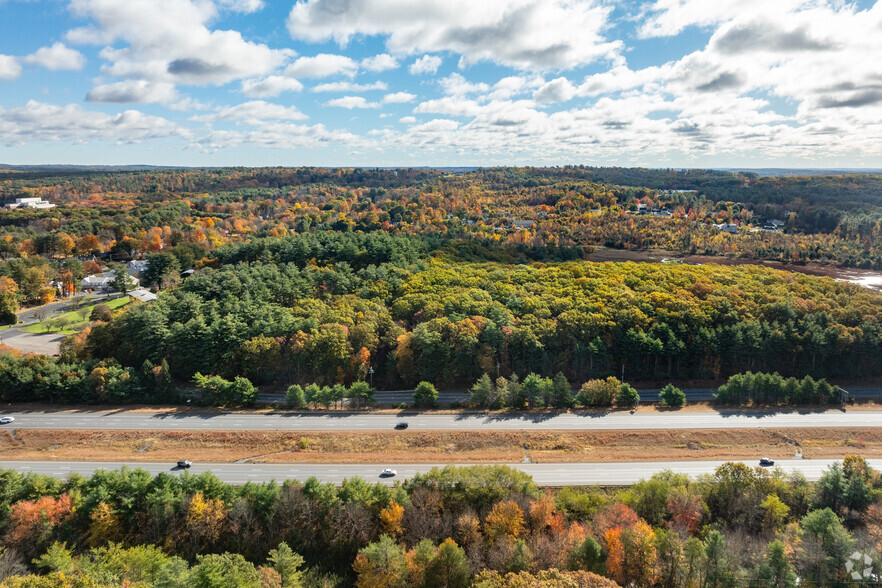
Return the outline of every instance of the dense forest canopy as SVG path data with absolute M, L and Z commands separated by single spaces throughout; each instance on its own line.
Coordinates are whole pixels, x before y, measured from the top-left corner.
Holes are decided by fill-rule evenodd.
M 861 572 L 878 573 L 882 548 L 881 480 L 862 458 L 851 456 L 827 469 L 816 484 L 799 475 L 729 463 L 696 480 L 667 471 L 627 488 L 583 488 L 539 489 L 528 475 L 504 466 L 448 467 L 421 474 L 393 487 L 350 478 L 337 487 L 316 481 L 227 485 L 210 475 L 150 475 L 142 470 L 100 471 L 89 477 L 74 475 L 64 480 L 0 470 L 1 581 L 4 588 L 32 587 L 150 585 L 176 587 L 358 586 L 491 587 L 637 586 L 675 588 L 697 586 L 848 586 L 853 579 L 846 564 L 858 552 Z

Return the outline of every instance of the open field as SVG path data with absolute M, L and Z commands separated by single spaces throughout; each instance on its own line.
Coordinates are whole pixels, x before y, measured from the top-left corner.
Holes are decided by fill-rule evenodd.
M 93 309 L 99 304 L 105 304 L 113 310 L 124 306 L 130 302 L 131 298 L 127 296 L 111 299 L 113 300 L 96 299 L 94 303 L 85 304 L 70 311 L 26 326 L 20 327 L 20 331 L 37 334 L 43 333 L 72 334 L 77 332 L 90 323 L 89 318 Z
M 174 461 L 183 457 L 200 462 L 233 462 L 245 460 L 268 463 L 377 463 L 392 462 L 425 463 L 452 461 L 460 463 L 515 463 L 524 460 L 524 445 L 529 446 L 529 455 L 533 462 L 573 462 L 699 460 L 752 460 L 764 456 L 779 459 L 792 458 L 798 446 L 806 458 L 837 458 L 856 453 L 866 457 L 882 457 L 882 428 L 840 429 L 807 429 L 707 429 L 664 431 L 386 431 L 379 432 L 183 431 L 101 431 L 8 429 L 0 433 L 0 460 L 79 460 L 139 462 Z

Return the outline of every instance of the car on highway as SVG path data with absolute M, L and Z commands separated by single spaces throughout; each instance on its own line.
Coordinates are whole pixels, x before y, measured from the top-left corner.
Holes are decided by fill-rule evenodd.
M 394 428 L 397 430 L 402 430 L 407 429 L 409 425 L 408 424 L 407 422 L 400 422 L 396 424 Z
M 0 424 L 7 424 L 12 422 L 16 419 L 13 418 L 15 417 L 8 416 L 0 418 Z
M 397 475 L 397 471 L 393 469 L 387 468 L 381 472 L 380 477 L 393 477 Z
M 192 462 L 188 460 L 178 460 L 177 463 L 177 467 L 182 468 L 189 468 L 192 466 Z
M 771 459 L 764 457 L 759 460 L 759 465 L 762 466 L 773 466 L 775 462 Z

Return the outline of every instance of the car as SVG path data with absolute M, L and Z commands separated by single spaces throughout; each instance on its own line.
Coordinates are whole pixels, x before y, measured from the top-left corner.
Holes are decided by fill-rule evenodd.
M 177 467 L 184 468 L 189 468 L 192 466 L 192 462 L 188 460 L 178 460 L 177 463 Z
M 403 430 L 408 428 L 408 423 L 406 422 L 400 422 L 396 424 L 394 428 L 397 430 Z
M 7 416 L 5 417 L 0 418 L 0 424 L 7 424 L 12 422 L 16 419 L 10 416 Z
M 762 466 L 771 466 L 775 464 L 774 460 L 764 457 L 759 460 L 759 465 Z
M 397 475 L 397 471 L 393 469 L 387 468 L 381 472 L 380 477 L 393 477 Z

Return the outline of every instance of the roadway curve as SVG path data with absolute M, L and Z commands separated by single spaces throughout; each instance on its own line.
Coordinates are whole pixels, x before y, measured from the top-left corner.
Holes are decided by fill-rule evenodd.
M 197 464 L 189 470 L 192 474 L 211 472 L 224 482 L 238 485 L 250 482 L 258 483 L 273 480 L 297 479 L 302 481 L 313 476 L 324 482 L 339 484 L 346 478 L 360 477 L 366 480 L 391 484 L 396 480 L 403 480 L 442 464 L 388 464 L 384 466 L 349 464 Z M 711 474 L 724 461 L 673 461 L 669 462 L 634 462 L 509 464 L 531 475 L 539 486 L 588 485 L 630 485 L 666 469 L 685 474 L 693 478 L 702 474 Z M 88 476 L 98 469 L 142 468 L 154 475 L 163 472 L 176 474 L 187 471 L 167 463 L 73 462 L 19 462 L 7 461 L 2 466 L 24 473 L 31 472 L 64 478 L 73 472 Z M 794 460 L 778 461 L 776 465 L 787 473 L 798 471 L 814 482 L 830 465 L 840 460 L 822 459 L 818 460 Z M 381 478 L 379 474 L 383 467 L 396 468 L 398 476 L 392 478 Z M 868 459 L 869 466 L 882 470 L 882 459 Z M 754 460 L 748 465 L 757 465 Z
M 407 421 L 411 430 L 640 430 L 685 429 L 784 428 L 808 428 L 812 427 L 845 428 L 874 427 L 882 426 L 882 411 L 803 411 L 780 413 L 756 411 L 682 412 L 636 413 L 621 412 L 603 413 L 581 412 L 559 414 L 555 413 L 492 414 L 486 413 L 436 414 L 403 411 L 397 415 L 342 412 L 284 413 L 257 414 L 244 412 L 224 413 L 206 413 L 184 410 L 173 412 L 74 411 L 3 411 L 0 416 L 14 416 L 15 422 L 0 427 L 29 429 L 80 430 L 207 430 L 348 431 L 391 430 L 397 422 Z

